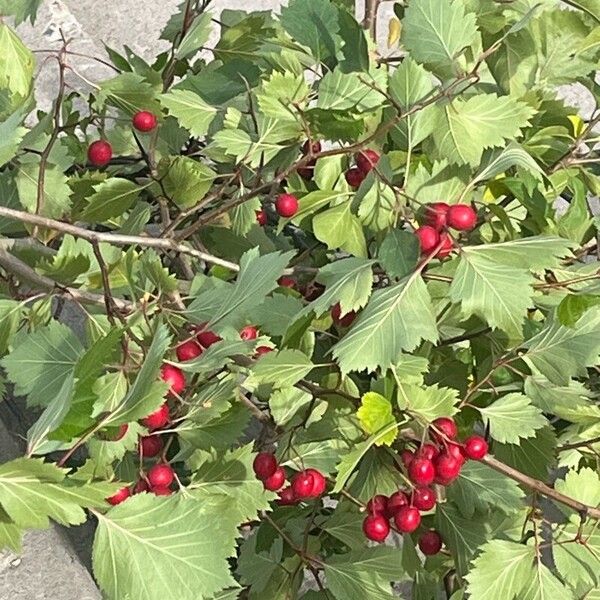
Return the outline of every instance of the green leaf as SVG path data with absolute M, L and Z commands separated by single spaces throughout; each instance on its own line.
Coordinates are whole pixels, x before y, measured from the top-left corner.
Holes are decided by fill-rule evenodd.
M 0 506 L 0 551 L 4 550 L 7 547 L 15 553 L 20 554 L 22 551 L 22 542 L 21 544 L 22 530 L 14 524 L 4 510 Z
M 17 3 L 13 0 L 0 0 L 0 14 L 7 16 L 9 15 L 14 16 L 15 24 L 18 25 L 29 19 L 32 25 L 35 24 L 37 12 L 43 0 L 17 0 Z
M 13 336 L 17 330 L 25 309 L 23 305 L 19 302 L 12 300 L 0 298 L 0 355 L 4 355 L 7 351 L 12 341 Z
M 163 180 L 164 189 L 170 198 L 182 209 L 188 208 L 202 200 L 209 190 L 216 175 L 207 165 L 203 163 L 184 156 L 178 156 L 170 164 Z
M 33 406 L 47 406 L 54 397 L 59 394 L 65 379 L 72 375 L 76 363 L 83 352 L 82 345 L 69 327 L 52 320 L 49 325 L 20 338 L 15 344 L 13 350 L 2 361 L 2 366 L 6 370 L 8 378 L 15 384 L 15 395 L 28 396 L 28 405 Z
M 529 123 L 534 111 L 529 105 L 507 96 L 497 96 L 493 94 L 479 94 L 466 100 L 459 98 L 444 106 L 436 105 L 435 124 L 433 135 L 436 150 L 440 157 L 452 163 L 462 164 L 479 165 L 484 149 L 505 146 L 507 140 L 516 138 Z
M 363 430 L 370 435 L 374 434 L 383 429 L 386 429 L 387 433 L 381 436 L 375 441 L 375 445 L 385 445 L 390 446 L 395 440 L 398 434 L 397 428 L 388 431 L 387 429 L 390 424 L 395 423 L 395 418 L 393 414 L 392 405 L 390 401 L 376 392 L 368 392 L 361 397 L 361 405 L 357 411 L 357 416 Z
M 361 549 L 364 545 L 364 535 L 362 531 L 362 525 L 364 518 L 362 514 L 353 508 L 350 508 L 342 503 L 339 503 L 332 515 L 323 522 L 322 527 L 328 534 L 341 541 L 352 549 Z
M 314 368 L 313 364 L 305 354 L 298 350 L 289 349 L 285 349 L 277 352 L 271 352 L 263 355 L 254 365 L 251 370 L 251 374 L 249 378 L 246 382 L 250 387 L 268 383 L 279 389 L 291 386 L 307 375 Z
M 89 198 L 89 202 L 80 216 L 80 219 L 89 222 L 102 222 L 112 218 L 120 216 L 130 208 L 138 198 L 142 188 L 127 179 L 116 178 L 110 178 L 94 186 L 95 193 Z
M 416 385 L 405 384 L 401 381 L 401 377 L 398 377 L 399 381 L 398 386 L 397 398 L 400 409 L 408 411 L 411 415 L 430 423 L 438 417 L 447 416 L 451 416 L 457 412 L 458 394 L 457 390 L 449 388 L 441 388 L 436 385 L 424 387 L 420 387 Z
M 466 186 L 466 182 L 471 171 L 463 166 L 449 165 L 448 161 L 434 161 L 429 170 L 423 162 L 418 165 L 413 175 L 407 178 L 406 191 L 408 196 L 422 203 L 438 202 L 442 197 L 449 203 L 459 199 Z
M 259 539 L 261 533 L 258 530 L 245 540 L 241 546 L 237 570 L 241 578 L 242 584 L 251 586 L 253 593 L 262 593 L 268 583 L 274 576 L 277 570 L 280 569 L 283 557 L 283 540 L 280 538 L 276 539 L 266 551 L 260 551 Z
M 558 385 L 568 385 L 570 378 L 577 375 L 586 376 L 585 368 L 597 364 L 600 351 L 600 308 L 595 307 L 588 310 L 576 324 L 575 328 L 562 326 L 557 320 L 550 320 L 541 331 L 527 342 L 524 346 L 529 350 L 523 357 L 525 361 L 544 375 L 552 382 Z
M 576 500 L 593 507 L 600 505 L 600 477 L 595 471 L 588 467 L 584 467 L 578 472 L 574 470 L 569 470 L 566 474 L 556 481 L 555 486 L 556 490 Z
M 478 33 L 476 26 L 475 14 L 465 13 L 462 2 L 447 0 L 417 0 L 410 3 L 402 22 L 402 34 L 401 41 L 413 59 L 428 66 L 437 75 L 445 76 L 452 75 L 456 68 L 458 55 L 477 39 Z
M 338 68 L 326 74 L 322 79 L 319 86 L 318 108 L 326 110 L 353 111 L 360 113 L 374 110 L 379 108 L 385 100 L 384 95 L 377 90 L 385 91 L 387 84 L 387 72 L 382 69 L 375 69 L 370 73 L 345 73 Z
M 586 294 L 580 295 L 569 294 L 563 298 L 557 308 L 556 315 L 560 324 L 569 327 L 574 328 L 585 312 L 591 308 L 600 304 L 600 296 L 595 296 Z
M 288 387 L 277 390 L 269 396 L 269 406 L 271 414 L 277 425 L 282 426 L 286 424 L 290 421 L 301 411 L 308 408 L 313 398 L 311 394 L 295 387 Z
M 433 309 L 427 288 L 419 274 L 415 273 L 396 284 L 375 292 L 366 307 L 350 330 L 333 348 L 333 354 L 343 372 L 366 370 L 371 371 L 379 367 L 386 369 L 398 360 L 402 351 L 412 351 L 423 340 L 435 342 L 438 338 L 438 334 Z M 389 331 L 394 331 L 394 335 L 390 336 Z
M 168 110 L 169 114 L 178 119 L 179 123 L 184 127 L 189 130 L 192 135 L 196 137 L 204 137 L 208 132 L 209 128 L 217 113 L 217 109 L 204 101 L 201 96 L 192 91 L 176 89 L 172 89 L 161 97 L 161 104 Z
M 129 115 L 132 115 L 140 111 L 149 111 L 155 114 L 160 114 L 160 106 L 156 98 L 158 90 L 150 83 L 137 73 L 127 72 L 120 74 L 113 78 L 102 82 L 96 96 L 97 103 L 99 108 L 103 109 L 106 105 L 113 106 Z
M 0 123 L 0 167 L 3 166 L 13 158 L 16 154 L 23 138 L 27 132 L 26 128 L 22 126 L 22 122 L 25 116 L 22 111 L 17 111 Z M 3 205 L 8 205 L 9 199 L 6 195 L 3 198 Z M 18 203 L 14 203 L 17 205 L 12 208 L 19 208 Z M 2 185 L 6 185 L 5 181 Z
M 54 166 L 45 169 L 44 182 L 44 197 L 43 204 L 39 213 L 44 216 L 54 218 L 59 218 L 70 209 L 71 202 L 70 195 L 71 191 L 68 185 L 68 179 L 61 169 Z M 20 202 L 28 212 L 36 212 L 39 171 L 39 163 L 27 163 L 19 168 L 17 179 L 17 184 Z
M 84 240 L 79 240 L 69 235 L 65 235 L 58 251 L 52 258 L 39 264 L 37 269 L 57 281 L 69 283 L 73 281 L 80 275 L 87 272 L 90 268 L 91 262 L 90 256 L 91 250 L 90 244 Z
M 379 249 L 378 259 L 384 269 L 389 276 L 399 279 L 408 275 L 415 270 L 420 254 L 419 244 L 416 236 L 407 231 L 396 229 L 392 229 L 386 236 Z
M 181 41 L 175 53 L 175 58 L 180 59 L 184 59 L 195 53 L 205 45 L 210 36 L 212 28 L 212 19 L 213 15 L 207 11 L 201 13 L 194 19 L 185 36 Z
M 253 309 L 250 314 L 250 319 L 261 331 L 274 336 L 282 336 L 303 308 L 302 302 L 294 296 L 276 293 L 269 297 L 265 298 L 261 304 Z
M 0 23 L 0 88 L 8 90 L 13 99 L 11 103 L 13 110 L 29 96 L 32 88 L 33 76 L 35 63 L 33 54 L 23 43 L 11 28 L 4 23 Z
M 231 514 L 226 514 L 226 499 L 208 499 L 202 502 L 177 495 L 169 498 L 159 497 L 149 494 L 140 494 L 112 509 L 105 515 L 97 513 L 98 523 L 93 549 L 93 568 L 96 579 L 109 599 L 156 600 L 173 597 L 183 600 L 207 600 L 223 588 L 235 586 L 227 560 L 233 554 L 237 530 Z M 147 578 L 147 565 L 154 565 L 154 577 Z
M 314 217 L 312 223 L 315 237 L 327 245 L 330 250 L 340 249 L 356 256 L 363 257 L 367 256 L 366 242 L 361 222 L 351 211 L 351 203 L 347 202 L 321 212 Z
M 297 75 L 286 71 L 282 73 L 274 71 L 266 81 L 262 84 L 261 88 L 257 93 L 257 99 L 259 107 L 262 113 L 272 118 L 296 121 L 299 119 L 298 109 L 303 110 L 306 104 L 310 91 L 303 75 Z
M 487 407 L 479 409 L 483 418 L 488 420 L 491 436 L 496 440 L 502 443 L 518 444 L 521 438 L 528 438 L 535 435 L 535 431 L 547 425 L 547 421 L 540 410 L 532 404 L 529 398 L 519 393 L 512 393 L 504 396 Z

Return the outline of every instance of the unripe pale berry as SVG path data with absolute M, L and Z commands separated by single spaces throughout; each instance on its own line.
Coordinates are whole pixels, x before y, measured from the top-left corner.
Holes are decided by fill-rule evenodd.
M 156 487 L 152 487 L 151 490 L 154 495 L 159 496 L 168 496 L 172 495 L 173 491 L 168 487 L 158 486 Z
M 412 533 L 418 528 L 421 522 L 421 516 L 419 510 L 413 506 L 404 506 L 397 511 L 394 517 L 395 524 L 399 531 L 403 533 Z
M 368 174 L 379 161 L 380 157 L 379 153 L 371 149 L 367 149 L 357 154 L 355 158 L 357 166 L 365 175 Z
M 106 140 L 98 140 L 89 145 L 87 154 L 88 160 L 93 166 L 100 167 L 107 165 L 110 161 L 112 157 L 112 146 Z
M 427 254 L 431 253 L 438 245 L 440 241 L 440 235 L 436 229 L 428 225 L 424 225 L 416 230 L 415 233 L 418 239 L 420 247 L 422 253 Z
M 202 348 L 196 341 L 192 340 L 187 340 L 178 345 L 176 349 L 176 354 L 179 361 L 183 362 L 195 359 L 203 352 Z
M 388 521 L 385 517 L 378 515 L 368 515 L 363 522 L 363 531 L 365 535 L 369 540 L 377 542 L 383 542 L 389 534 L 390 530 L 390 526 Z
M 447 215 L 449 204 L 442 202 L 436 202 L 427 206 L 425 210 L 425 220 L 426 224 L 440 231 L 446 227 Z
M 240 332 L 240 338 L 245 341 L 256 339 L 258 336 L 258 331 L 256 327 L 250 325 L 243 328 Z
M 169 408 L 167 403 L 165 403 L 158 409 L 152 413 L 142 420 L 142 422 L 149 430 L 153 430 L 161 428 L 165 426 L 169 422 L 170 418 L 170 413 Z
M 160 378 L 170 385 L 169 392 L 174 395 L 178 395 L 182 393 L 185 388 L 186 381 L 183 372 L 178 368 L 172 365 L 165 364 L 161 367 Z
M 460 461 L 450 454 L 446 452 L 437 457 L 434 463 L 435 467 L 435 480 L 442 485 L 448 485 L 458 477 L 460 473 L 461 465 Z
M 203 323 L 196 328 L 196 337 L 200 345 L 205 349 L 222 340 L 222 338 L 213 332 L 209 330 L 204 330 L 207 323 Z
M 416 457 L 410 464 L 408 468 L 408 475 L 412 482 L 420 486 L 425 486 L 431 484 L 435 477 L 435 470 L 432 461 L 424 458 Z
M 303 499 L 310 498 L 311 496 L 314 485 L 314 478 L 311 472 L 303 471 L 294 475 L 291 486 L 295 496 L 299 499 Z
M 279 505 L 284 506 L 296 505 L 298 502 L 290 485 L 279 492 L 279 496 L 278 503 Z
M 163 444 L 162 439 L 158 436 L 154 435 L 150 436 L 141 437 L 139 443 L 140 448 L 142 456 L 146 458 L 151 458 L 156 456 L 163 448 Z
M 391 495 L 387 502 L 385 516 L 388 518 L 393 518 L 400 508 L 409 504 L 408 498 L 406 494 L 402 491 L 398 491 Z
M 146 133 L 152 131 L 157 125 L 158 121 L 156 116 L 152 113 L 148 111 L 141 111 L 136 113 L 133 117 L 132 122 L 134 128 L 139 131 Z
M 124 487 L 119 490 L 112 496 L 111 496 L 106 499 L 108 503 L 114 506 L 119 504 L 123 502 L 131 496 L 131 492 L 128 487 Z
M 423 553 L 427 556 L 431 556 L 437 554 L 441 549 L 442 545 L 442 541 L 441 537 L 438 532 L 433 530 L 423 533 L 420 537 L 418 543 L 419 547 Z
M 156 464 L 149 471 L 147 477 L 151 487 L 153 488 L 162 487 L 169 487 L 174 480 L 174 471 L 170 465 L 166 464 Z
M 376 495 L 370 499 L 366 506 L 368 512 L 372 515 L 381 515 L 385 516 L 387 511 L 388 497 L 380 494 Z
M 333 306 L 331 311 L 331 315 L 334 322 L 337 326 L 345 327 L 349 327 L 354 321 L 356 317 L 356 312 L 352 311 L 345 313 L 342 317 L 341 305 L 338 303 Z
M 265 480 L 272 476 L 277 469 L 277 461 L 274 454 L 266 452 L 262 452 L 257 454 L 253 462 L 253 469 L 258 479 Z
M 457 204 L 450 207 L 447 214 L 447 224 L 454 229 L 461 231 L 470 231 L 477 225 L 477 215 L 471 206 L 464 204 Z
M 258 223 L 260 226 L 264 226 L 267 224 L 268 218 L 266 211 L 263 209 L 256 211 L 256 219 Z
M 283 486 L 286 480 L 286 475 L 284 469 L 278 466 L 274 473 L 269 477 L 263 481 L 263 484 L 266 489 L 274 492 L 280 490 Z
M 285 193 L 278 196 L 275 202 L 275 207 L 278 214 L 282 217 L 287 218 L 291 218 L 297 213 L 299 205 L 298 200 L 294 195 Z
M 464 452 L 467 458 L 474 460 L 480 460 L 484 458 L 488 452 L 488 445 L 485 439 L 480 436 L 474 435 L 466 439 L 464 443 Z
M 447 438 L 451 440 L 455 439 L 458 433 L 458 429 L 454 420 L 448 417 L 441 417 L 434 420 L 432 424 L 432 436 L 436 439 L 440 439 Z
M 310 468 L 306 470 L 306 473 L 312 475 L 313 479 L 313 486 L 309 497 L 315 498 L 319 498 L 324 494 L 326 487 L 326 480 L 322 473 L 315 469 Z
M 419 511 L 428 511 L 433 509 L 437 501 L 436 495 L 433 489 L 429 487 L 418 487 L 413 490 L 412 497 L 412 503 Z
M 345 173 L 345 178 L 347 182 L 351 187 L 356 188 L 360 186 L 364 180 L 367 175 L 357 167 L 349 168 Z

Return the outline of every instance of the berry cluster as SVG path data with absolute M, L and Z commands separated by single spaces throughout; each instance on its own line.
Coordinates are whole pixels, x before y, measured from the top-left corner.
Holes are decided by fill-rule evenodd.
M 401 460 L 414 487 L 409 491 L 399 490 L 390 496 L 376 495 L 367 504 L 368 515 L 363 522 L 363 532 L 368 539 L 383 543 L 390 531 L 390 520 L 394 523 L 397 530 L 403 533 L 411 533 L 417 530 L 421 523 L 421 512 L 433 510 L 437 501 L 432 484 L 447 486 L 459 476 L 462 466 L 467 459 L 480 460 L 487 454 L 488 448 L 487 442 L 480 436 L 471 436 L 462 444 L 456 441 L 458 431 L 454 419 L 443 417 L 435 420 L 430 430 L 431 442 L 421 444 L 416 451 L 403 450 Z M 427 532 L 421 538 L 419 545 L 425 554 L 435 554 L 441 547 L 441 539 L 436 532 Z
M 282 505 L 295 505 L 301 501 L 320 498 L 326 491 L 326 480 L 322 473 L 315 469 L 306 469 L 297 473 L 292 477 L 290 485 L 282 489 L 287 480 L 287 476 L 283 467 L 278 464 L 274 454 L 266 452 L 261 452 L 254 458 L 253 469 L 257 478 L 262 481 L 266 490 L 280 493 L 278 503 Z
M 356 166 L 347 170 L 345 174 L 345 179 L 350 186 L 354 188 L 358 188 L 372 169 L 373 169 L 380 159 L 380 155 L 375 150 L 367 149 L 355 155 Z
M 418 239 L 422 253 L 428 255 L 438 248 L 435 256 L 440 259 L 448 256 L 454 250 L 454 242 L 452 236 L 448 233 L 447 228 L 452 228 L 458 231 L 470 231 L 477 225 L 477 214 L 471 206 L 464 204 L 449 205 L 443 202 L 437 202 L 427 206 L 425 214 L 425 224 L 414 231 Z

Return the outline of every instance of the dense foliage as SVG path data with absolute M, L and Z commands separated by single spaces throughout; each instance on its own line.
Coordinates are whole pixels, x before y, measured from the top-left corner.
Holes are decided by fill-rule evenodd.
M 60 72 L 56 100 L 50 113 L 33 110 L 34 57 L 5 22 L 0 27 L 0 391 L 25 400 L 38 417 L 28 432 L 24 457 L 0 465 L 0 546 L 19 550 L 24 529 L 96 520 L 93 572 L 106 597 L 115 600 L 289 600 L 381 600 L 394 597 L 393 584 L 410 583 L 415 599 L 531 600 L 600 598 L 600 418 L 598 368 L 600 349 L 599 225 L 588 199 L 600 189 L 598 133 L 600 91 L 593 76 L 600 52 L 600 3 L 596 0 L 410 0 L 395 5 L 387 52 L 380 52 L 341 1 L 293 0 L 279 14 L 224 11 L 216 24 L 205 2 L 187 0 L 162 31 L 171 48 L 150 64 L 132 52 L 107 49 L 115 74 L 85 94 L 64 83 L 74 74 L 69 40 L 42 62 Z M 582 114 L 559 96 L 560 86 L 576 83 L 588 97 L 593 112 Z M 0 13 L 33 21 L 38 1 L 0 2 Z M 209 50 L 208 39 L 218 29 L 221 36 Z

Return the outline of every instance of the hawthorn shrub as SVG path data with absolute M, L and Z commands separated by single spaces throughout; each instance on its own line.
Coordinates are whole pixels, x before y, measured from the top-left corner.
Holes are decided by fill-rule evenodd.
M 388 56 L 378 53 L 372 39 L 341 4 L 323 0 L 292 0 L 280 15 L 224 11 L 218 26 L 203 2 L 186 1 L 161 34 L 172 46 L 151 64 L 132 53 L 107 49 L 115 73 L 86 96 L 64 83 L 72 73 L 69 39 L 46 62 L 60 74 L 55 104 L 50 113 L 35 111 L 32 96 L 34 57 L 5 22 L 0 24 L 0 164 L 0 346 L 3 389 L 38 412 L 22 458 L 0 465 L 0 545 L 19 551 L 23 530 L 94 520 L 97 524 L 93 553 L 93 572 L 106 597 L 115 600 L 285 600 L 380 600 L 394 597 L 393 583 L 412 583 L 413 597 L 487 600 L 600 598 L 600 419 L 598 371 L 600 340 L 598 222 L 589 209 L 587 196 L 600 190 L 597 126 L 600 109 L 583 118 L 556 93 L 562 84 L 578 83 L 596 104 L 600 95 L 593 73 L 600 53 L 597 2 L 458 0 L 413 0 L 395 6 Z M 33 21 L 36 2 L 4 3 L 4 13 Z M 83 326 L 74 330 L 62 318 L 65 305 L 82 316 Z M 217 26 L 222 35 L 212 50 L 203 48 Z

